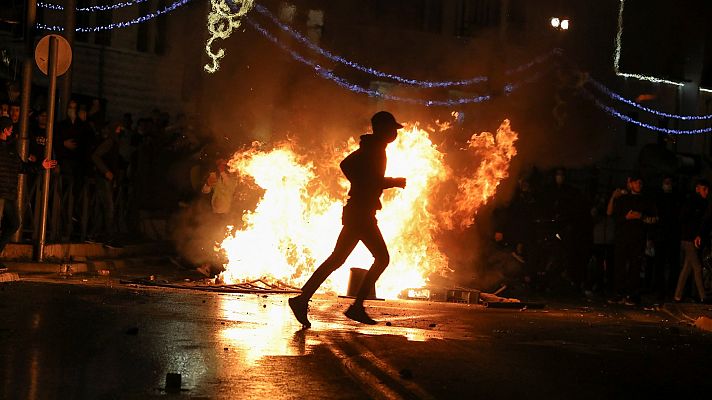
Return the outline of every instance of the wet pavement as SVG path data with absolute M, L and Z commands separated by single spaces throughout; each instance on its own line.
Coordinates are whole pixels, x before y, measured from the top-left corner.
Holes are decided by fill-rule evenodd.
M 218 293 L 123 284 L 113 277 L 27 277 L 0 285 L 0 399 L 139 399 L 160 397 L 245 399 L 488 398 L 637 398 L 679 397 L 712 390 L 712 336 L 666 310 L 592 304 L 550 304 L 539 310 L 488 309 L 478 305 L 412 301 L 370 301 L 366 307 L 380 325 L 366 326 L 347 319 L 342 314 L 351 301 L 334 296 L 319 296 L 311 302 L 312 328 L 304 331 L 291 315 L 286 301 L 289 295 Z M 181 374 L 180 392 L 166 391 L 166 374 Z

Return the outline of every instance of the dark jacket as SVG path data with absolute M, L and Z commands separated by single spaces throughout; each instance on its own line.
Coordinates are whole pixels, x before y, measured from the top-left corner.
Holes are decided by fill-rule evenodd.
M 119 150 L 119 146 L 118 137 L 112 132 L 96 149 L 93 153 L 91 158 L 98 171 L 103 175 L 108 171 L 112 172 L 112 174 L 117 174 L 118 170 L 122 168 Z
M 340 164 L 341 169 L 351 185 L 348 193 L 349 197 L 346 207 L 360 214 L 369 215 L 375 215 L 376 211 L 381 209 L 380 197 L 384 189 L 395 187 L 395 179 L 384 177 L 387 159 L 385 150 L 388 142 L 376 135 L 370 134 L 360 136 L 360 147 L 344 159 Z
M 657 217 L 657 210 L 653 201 L 643 194 L 634 194 L 630 193 L 622 196 L 615 201 L 613 215 L 616 225 L 616 240 L 626 242 L 635 241 L 633 242 L 645 241 L 648 227 L 644 220 L 651 218 Z M 626 214 L 630 211 L 634 211 L 642 213 L 642 219 L 636 219 L 626 220 Z
M 710 205 L 708 200 L 703 198 L 695 192 L 683 205 L 680 211 L 680 240 L 685 241 L 693 241 L 698 236 L 702 237 L 709 234 L 709 223 L 705 223 L 710 219 Z
M 4 141 L 0 141 L 0 198 L 16 201 L 18 178 L 18 173 L 25 173 L 34 172 L 38 169 L 32 165 L 21 160 L 17 151 L 17 146 L 15 141 L 8 140 Z

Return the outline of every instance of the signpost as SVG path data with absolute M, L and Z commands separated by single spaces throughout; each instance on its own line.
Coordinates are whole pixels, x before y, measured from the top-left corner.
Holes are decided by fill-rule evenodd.
M 47 159 L 52 157 L 53 132 L 55 116 L 55 104 L 57 77 L 67 72 L 72 60 L 71 46 L 61 35 L 51 34 L 41 39 L 35 49 L 35 60 L 40 70 L 49 77 L 47 121 L 45 153 L 43 158 Z M 47 169 L 43 171 L 42 192 L 42 201 L 40 211 L 40 223 L 35 252 L 35 259 L 43 262 L 46 233 L 46 225 L 51 171 Z

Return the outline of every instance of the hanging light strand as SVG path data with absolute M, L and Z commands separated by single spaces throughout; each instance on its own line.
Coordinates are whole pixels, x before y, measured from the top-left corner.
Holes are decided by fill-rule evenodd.
M 659 116 L 675 119 L 686 120 L 707 120 L 712 119 L 712 115 L 685 115 L 666 113 L 646 107 L 632 100 L 625 98 L 594 79 L 589 77 L 588 82 L 601 92 L 611 98 L 627 104 L 646 112 Z
M 104 30 L 110 30 L 118 28 L 123 28 L 148 21 L 164 14 L 171 12 L 180 7 L 190 2 L 192 0 L 177 0 L 172 4 L 154 12 L 126 21 L 91 27 L 77 27 L 74 31 L 83 33 L 103 31 Z M 60 32 L 64 30 L 64 27 L 55 25 L 53 26 L 41 23 L 37 23 L 36 26 L 39 29 Z
M 313 61 L 302 56 L 298 53 L 281 42 L 258 23 L 250 18 L 245 18 L 246 23 L 290 55 L 294 59 L 312 68 L 318 75 L 335 83 L 339 86 L 354 92 L 384 99 L 430 107 L 437 106 L 451 107 L 465 104 L 480 103 L 491 100 L 492 96 L 488 94 L 447 100 L 435 100 L 398 96 L 363 87 L 349 82 L 345 79 L 336 75 L 330 70 Z M 507 95 L 512 93 L 524 83 L 532 82 L 544 75 L 544 70 L 538 74 L 534 74 L 528 79 L 522 82 L 514 84 L 509 83 L 504 86 L 504 91 Z
M 598 107 L 609 114 L 625 122 L 631 123 L 644 128 L 673 135 L 692 135 L 712 132 L 712 127 L 684 130 L 665 128 L 656 126 L 642 122 L 623 114 L 614 108 L 603 103 L 592 94 L 589 90 L 582 88 L 581 93 Z
M 131 6 L 146 2 L 147 0 L 135 0 L 131 1 L 121 2 L 115 4 L 107 5 L 97 5 L 86 7 L 77 7 L 75 10 L 79 12 L 93 12 L 108 11 Z M 60 4 L 46 3 L 42 2 L 38 2 L 36 7 L 43 8 L 53 10 L 64 10 L 64 6 Z
M 478 76 L 466 79 L 450 81 L 431 81 L 417 80 L 381 71 L 346 59 L 320 47 L 311 40 L 281 21 L 265 7 L 259 4 L 255 4 L 255 10 L 269 19 L 283 31 L 287 33 L 299 42 L 315 52 L 331 60 L 380 78 L 390 79 L 405 84 L 425 88 L 442 88 L 464 86 L 485 82 L 488 80 L 488 76 Z M 537 64 L 544 62 L 554 55 L 560 54 L 560 49 L 555 49 L 537 57 L 529 62 L 508 70 L 504 73 L 508 75 L 521 72 Z

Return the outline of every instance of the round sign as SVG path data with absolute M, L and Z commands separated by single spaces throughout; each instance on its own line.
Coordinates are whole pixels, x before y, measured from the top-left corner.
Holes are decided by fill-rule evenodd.
M 35 60 L 38 67 L 45 75 L 48 75 L 49 51 L 51 37 L 57 38 L 57 77 L 67 72 L 71 64 L 72 58 L 72 49 L 68 42 L 63 36 L 55 34 L 51 34 L 43 37 L 38 43 L 35 49 Z

